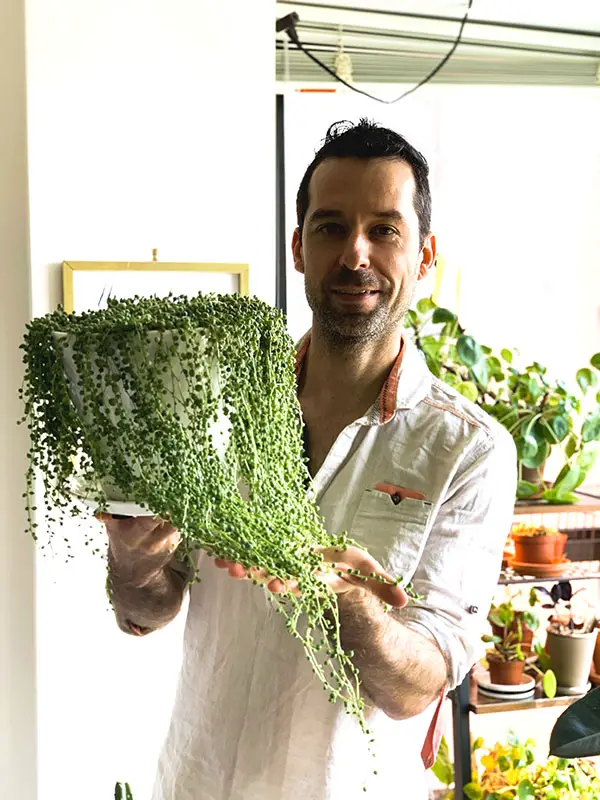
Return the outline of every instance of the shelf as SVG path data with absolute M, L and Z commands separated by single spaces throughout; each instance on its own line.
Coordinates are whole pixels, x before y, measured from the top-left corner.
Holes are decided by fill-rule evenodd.
M 573 561 L 565 566 L 564 570 L 559 576 L 545 577 L 539 577 L 523 575 L 515 572 L 510 568 L 503 569 L 500 574 L 498 585 L 508 585 L 547 582 L 551 582 L 555 583 L 562 580 L 569 580 L 600 579 L 600 561 L 595 560 L 593 561 Z
M 575 492 L 580 499 L 578 503 L 566 505 L 553 505 L 541 500 L 537 501 L 517 501 L 514 510 L 515 515 L 548 514 L 575 513 L 589 513 L 600 512 L 600 497 L 590 489 L 589 492 Z
M 472 713 L 479 714 L 499 713 L 544 708 L 569 706 L 583 695 L 571 696 L 557 696 L 553 698 L 546 698 L 540 688 L 536 687 L 534 699 L 513 701 L 509 700 L 499 700 L 478 694 L 476 683 L 471 679 L 470 686 L 470 699 L 469 708 Z

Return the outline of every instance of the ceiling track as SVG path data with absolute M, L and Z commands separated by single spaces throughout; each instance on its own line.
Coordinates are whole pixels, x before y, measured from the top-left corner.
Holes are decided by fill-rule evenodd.
M 338 12 L 342 11 L 429 21 L 455 23 L 461 21 L 464 15 L 454 16 L 422 14 L 414 12 L 406 12 L 372 8 L 301 1 L 296 3 L 286 0 L 280 4 L 289 6 L 310 8 L 322 10 L 328 10 Z M 513 23 L 505 21 L 478 19 L 467 17 L 466 26 L 477 25 L 488 27 L 566 35 L 583 36 L 591 37 L 600 39 L 600 31 L 585 30 L 547 26 L 541 26 L 522 23 Z
M 596 59 L 600 62 L 600 51 L 572 50 L 561 48 L 546 48 L 535 45 L 519 44 L 482 40 L 466 39 L 462 37 L 459 47 L 484 48 L 576 57 Z M 344 25 L 343 33 L 346 40 L 350 37 L 361 37 L 384 38 L 392 40 L 404 40 L 440 44 L 446 46 L 451 45 L 454 41 L 452 37 L 434 36 L 377 29 L 367 29 Z M 339 26 L 332 24 L 301 22 L 296 27 L 298 31 L 303 31 L 329 34 L 336 39 L 329 45 L 337 49 L 339 38 Z M 302 44 L 308 48 L 315 45 L 302 39 Z M 349 49 L 351 45 L 344 41 L 344 48 Z

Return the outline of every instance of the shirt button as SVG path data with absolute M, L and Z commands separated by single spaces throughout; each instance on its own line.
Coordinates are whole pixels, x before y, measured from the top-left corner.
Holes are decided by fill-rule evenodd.
M 396 493 L 391 496 L 392 501 L 396 506 L 400 503 L 402 499 L 399 493 Z

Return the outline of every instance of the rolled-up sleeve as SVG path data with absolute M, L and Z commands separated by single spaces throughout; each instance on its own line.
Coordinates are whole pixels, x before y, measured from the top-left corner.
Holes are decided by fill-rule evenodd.
M 422 598 L 394 614 L 405 625 L 427 635 L 437 643 L 447 662 L 449 689 L 461 683 L 476 659 L 487 615 L 500 572 L 503 549 L 510 528 L 514 507 L 516 483 L 516 454 L 513 441 L 508 432 L 498 425 L 490 431 L 482 431 L 463 458 L 456 473 L 437 507 L 427 542 L 412 580 L 413 587 Z

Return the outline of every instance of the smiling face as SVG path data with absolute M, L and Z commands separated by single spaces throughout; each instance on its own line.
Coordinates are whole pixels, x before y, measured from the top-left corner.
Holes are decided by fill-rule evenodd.
M 413 200 L 415 184 L 411 167 L 403 161 L 386 159 L 330 158 L 318 165 L 310 181 L 309 204 L 301 238 L 298 230 L 294 233 L 293 250 L 295 268 L 304 275 L 307 300 L 313 312 L 313 323 L 331 344 L 348 345 L 377 341 L 396 335 L 413 297 L 417 281 L 424 277 L 435 260 L 435 242 L 433 236 L 427 236 L 421 248 L 419 241 L 419 223 Z

